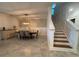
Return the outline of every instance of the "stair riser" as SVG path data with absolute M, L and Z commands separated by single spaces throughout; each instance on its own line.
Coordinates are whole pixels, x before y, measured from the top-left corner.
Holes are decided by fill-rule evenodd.
M 54 36 L 54 38 L 65 38 L 67 37 L 62 37 Z
M 67 48 L 72 48 L 68 45 L 58 45 L 54 44 L 54 47 L 58 47 Z
M 53 35 L 64 35 L 64 33 L 56 33 Z
M 64 32 L 62 31 L 54 30 L 56 31 L 54 32 Z
M 54 40 L 57 40 L 68 41 L 66 38 L 54 38 Z
M 54 42 L 67 42 L 69 41 L 59 40 L 54 40 Z
M 56 33 L 60 33 L 64 34 L 64 32 L 54 32 Z

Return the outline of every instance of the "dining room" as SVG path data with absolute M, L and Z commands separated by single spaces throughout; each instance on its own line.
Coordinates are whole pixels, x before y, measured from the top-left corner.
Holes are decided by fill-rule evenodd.
M 48 11 L 48 7 L 50 7 L 51 3 L 40 3 L 42 2 L 38 3 L 11 3 L 7 2 L 9 3 L 2 2 L 4 3 L 0 3 L 0 53 L 1 51 L 0 56 L 42 56 L 41 51 L 45 50 L 46 52 L 48 49 L 47 34 L 47 23 Z
M 0 34 L 1 32 L 0 36 L 1 36 L 0 40 L 5 40 L 11 38 L 9 37 L 13 38 L 11 37 L 17 37 L 18 39 L 22 39 L 20 38 L 24 39 L 22 37 L 36 38 L 38 38 L 40 36 L 46 36 L 47 32 L 47 21 L 48 11 L 48 7 L 52 4 L 50 3 L 7 3 L 3 2 L 5 3 L 0 3 L 0 9 L 1 7 L 0 13 L 1 11 L 0 16 Z M 28 38 L 24 38 L 26 39 Z

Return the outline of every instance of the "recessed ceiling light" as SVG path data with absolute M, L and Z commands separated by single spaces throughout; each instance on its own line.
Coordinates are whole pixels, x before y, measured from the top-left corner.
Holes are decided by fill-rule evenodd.
M 71 8 L 70 7 L 69 12 L 73 11 L 73 8 Z

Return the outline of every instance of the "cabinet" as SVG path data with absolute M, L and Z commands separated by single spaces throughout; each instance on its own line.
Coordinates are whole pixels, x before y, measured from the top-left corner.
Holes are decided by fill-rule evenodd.
M 1 39 L 8 39 L 14 36 L 15 30 L 3 30 L 5 31 L 1 31 L 0 36 L 1 34 Z

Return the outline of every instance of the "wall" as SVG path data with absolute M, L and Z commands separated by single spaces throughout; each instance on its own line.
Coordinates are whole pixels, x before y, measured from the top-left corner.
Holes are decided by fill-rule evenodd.
M 53 18 L 56 20 L 54 20 L 55 22 L 56 27 L 60 27 L 58 29 L 63 29 L 64 28 L 66 32 L 66 24 L 65 26 L 66 20 L 69 20 L 73 18 L 76 18 L 76 23 L 74 24 L 78 26 L 79 24 L 79 7 L 78 9 L 79 3 L 77 2 L 71 2 L 73 3 L 69 2 L 71 3 L 64 2 L 66 3 L 61 3 L 61 5 L 59 6 L 60 7 L 55 9 L 59 9 L 55 11 L 55 14 Z M 71 9 L 73 9 L 73 11 L 68 11 Z M 62 27 L 63 28 L 61 28 L 61 27 Z
M 49 49 L 50 50 L 54 49 L 53 48 L 53 46 L 54 42 L 53 44 L 54 40 L 54 36 L 55 28 L 51 18 L 51 7 L 48 8 L 48 12 L 47 23 L 47 37 Z
M 39 30 L 39 34 L 42 35 L 46 35 L 47 31 L 46 33 L 47 25 L 47 19 L 34 19 L 30 20 L 30 28 L 36 30 L 34 29 Z
M 64 26 L 65 14 L 64 12 L 66 11 L 62 9 L 66 8 L 63 6 L 63 3 L 57 3 L 55 10 L 55 13 L 52 17 L 53 22 L 55 26 L 56 30 L 63 30 Z
M 8 15 L 9 14 L 4 14 L 0 13 L 0 29 L 2 29 L 2 27 L 11 28 L 14 26 L 19 26 L 19 23 L 16 17 Z
M 69 3 L 66 2 L 62 3 L 59 4 L 58 2 L 57 4 L 60 5 L 55 8 L 55 15 L 54 15 L 52 20 L 53 20 L 56 30 L 64 30 L 65 34 L 69 35 L 68 34 L 69 30 L 68 32 L 67 27 L 69 25 L 66 24 L 66 20 L 69 20 L 73 18 L 76 18 L 76 23 L 73 25 L 76 25 L 78 28 L 79 24 L 79 7 L 78 9 L 79 3 L 77 2 L 71 2 Z M 71 9 L 73 9 L 73 11 L 68 11 Z

